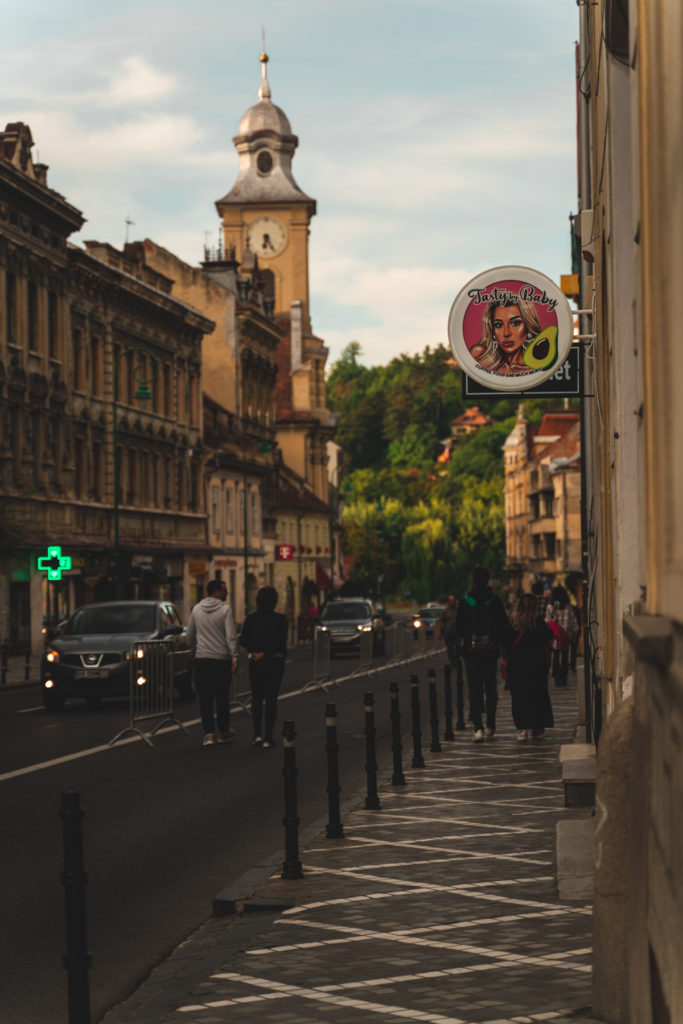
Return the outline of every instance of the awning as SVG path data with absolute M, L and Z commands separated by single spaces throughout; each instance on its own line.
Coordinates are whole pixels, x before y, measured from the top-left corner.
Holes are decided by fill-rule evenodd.
M 320 589 L 327 590 L 331 589 L 331 582 L 329 573 L 320 563 L 316 563 L 315 580 L 316 584 Z

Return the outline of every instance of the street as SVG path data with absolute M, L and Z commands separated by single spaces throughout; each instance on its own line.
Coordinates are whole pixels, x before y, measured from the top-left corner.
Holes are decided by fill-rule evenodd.
M 234 742 L 203 749 L 196 702 L 180 703 L 175 711 L 190 733 L 174 728 L 158 733 L 153 749 L 137 738 L 109 747 L 108 741 L 128 724 L 127 703 L 107 701 L 97 710 L 75 701 L 61 715 L 44 712 L 37 685 L 0 692 L 0 776 L 4 841 L 0 850 L 0 868 L 5 883 L 0 904 L 5 936 L 2 970 L 3 1018 L 15 1024 L 60 1023 L 67 1021 L 64 920 L 62 826 L 59 814 L 62 792 L 75 789 L 81 796 L 87 893 L 88 946 L 93 962 L 90 977 L 92 1015 L 95 1022 L 146 976 L 149 969 L 210 916 L 213 897 L 247 870 L 283 849 L 282 749 L 252 749 L 249 717 L 239 708 L 233 716 Z M 342 801 L 365 787 L 364 692 L 375 693 L 379 768 L 391 769 L 389 682 L 396 678 L 401 686 L 402 733 L 410 732 L 409 677 L 419 673 L 423 704 L 423 737 L 428 729 L 426 666 L 436 665 L 441 689 L 443 657 L 378 670 L 387 659 L 375 659 L 372 675 L 346 679 L 338 688 L 299 690 L 311 677 L 311 647 L 291 651 L 281 697 L 276 736 L 285 719 L 294 719 L 297 731 L 298 797 L 302 830 L 327 816 L 324 706 L 331 700 L 337 706 Z M 333 661 L 333 677 L 339 678 L 356 668 L 351 656 Z M 434 641 L 431 648 L 441 656 L 441 643 Z

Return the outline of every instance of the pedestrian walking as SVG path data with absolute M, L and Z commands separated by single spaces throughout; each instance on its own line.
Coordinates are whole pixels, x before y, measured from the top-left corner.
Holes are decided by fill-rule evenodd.
M 445 643 L 448 660 L 451 666 L 455 668 L 459 657 L 458 644 L 458 635 L 456 626 L 458 609 L 458 602 L 454 595 L 448 595 L 447 603 L 442 613 L 439 622 L 439 634 L 443 639 Z
M 531 588 L 531 592 L 534 596 L 536 601 L 536 614 L 545 620 L 545 618 L 547 603 L 544 584 L 540 581 L 535 581 Z M 520 593 L 519 598 L 523 595 Z
M 557 686 L 566 686 L 568 677 L 569 655 L 571 643 L 578 635 L 578 627 L 576 617 L 570 604 L 568 595 L 563 586 L 556 586 L 551 590 L 550 601 L 546 610 L 546 622 L 554 633 L 552 663 L 552 674 Z
M 508 625 L 502 603 L 488 584 L 489 574 L 485 567 L 476 566 L 472 574 L 472 588 L 460 602 L 456 622 L 456 631 L 463 640 L 464 659 L 468 683 L 470 715 L 474 730 L 473 739 L 475 743 L 483 742 L 485 737 L 492 739 L 496 731 L 497 685 L 497 664 L 501 642 L 505 635 Z M 484 732 L 484 702 L 486 717 L 486 727 Z
M 251 691 L 251 711 L 253 731 L 253 745 L 267 749 L 275 745 L 273 733 L 277 712 L 278 695 L 284 673 L 287 650 L 288 624 L 286 615 L 275 612 L 278 596 L 276 589 L 268 585 L 257 592 L 257 611 L 246 617 L 238 643 L 248 651 L 249 665 L 249 679 Z
M 553 726 L 553 716 L 547 681 L 550 645 L 553 637 L 552 632 L 538 613 L 536 594 L 524 594 L 511 614 L 505 644 L 507 655 L 504 664 L 507 685 L 511 695 L 512 715 L 519 741 L 541 737 L 545 729 Z
M 196 604 L 192 610 L 187 629 L 187 639 L 194 654 L 195 686 L 198 698 L 202 725 L 204 732 L 203 745 L 207 746 L 227 742 L 234 732 L 230 727 L 230 686 L 232 673 L 236 672 L 238 664 L 238 650 L 236 630 L 230 605 L 226 603 L 227 587 L 223 581 L 214 579 L 207 585 L 207 596 Z

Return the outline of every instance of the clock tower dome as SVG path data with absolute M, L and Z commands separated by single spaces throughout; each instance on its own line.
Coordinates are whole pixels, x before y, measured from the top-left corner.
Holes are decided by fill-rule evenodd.
M 227 194 L 215 203 L 222 221 L 225 252 L 233 248 L 241 264 L 249 252 L 257 255 L 260 269 L 270 273 L 276 313 L 289 313 L 293 301 L 301 304 L 303 331 L 310 331 L 308 250 L 309 224 L 316 211 L 316 202 L 299 188 L 292 174 L 291 163 L 298 141 L 284 112 L 272 102 L 267 73 L 268 56 L 263 52 L 260 56 L 262 78 L 258 92 L 258 102 L 243 115 L 237 135 L 233 140 L 241 161 L 236 182 Z

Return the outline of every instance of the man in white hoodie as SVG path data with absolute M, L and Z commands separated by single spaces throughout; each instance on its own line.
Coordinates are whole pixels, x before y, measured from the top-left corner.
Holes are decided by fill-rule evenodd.
M 193 607 L 187 629 L 187 639 L 195 655 L 195 683 L 204 733 L 203 746 L 226 742 L 235 733 L 230 727 L 230 690 L 231 674 L 238 669 L 238 650 L 236 630 L 230 606 L 226 603 L 227 587 L 223 581 L 214 579 L 207 585 L 207 596 Z

